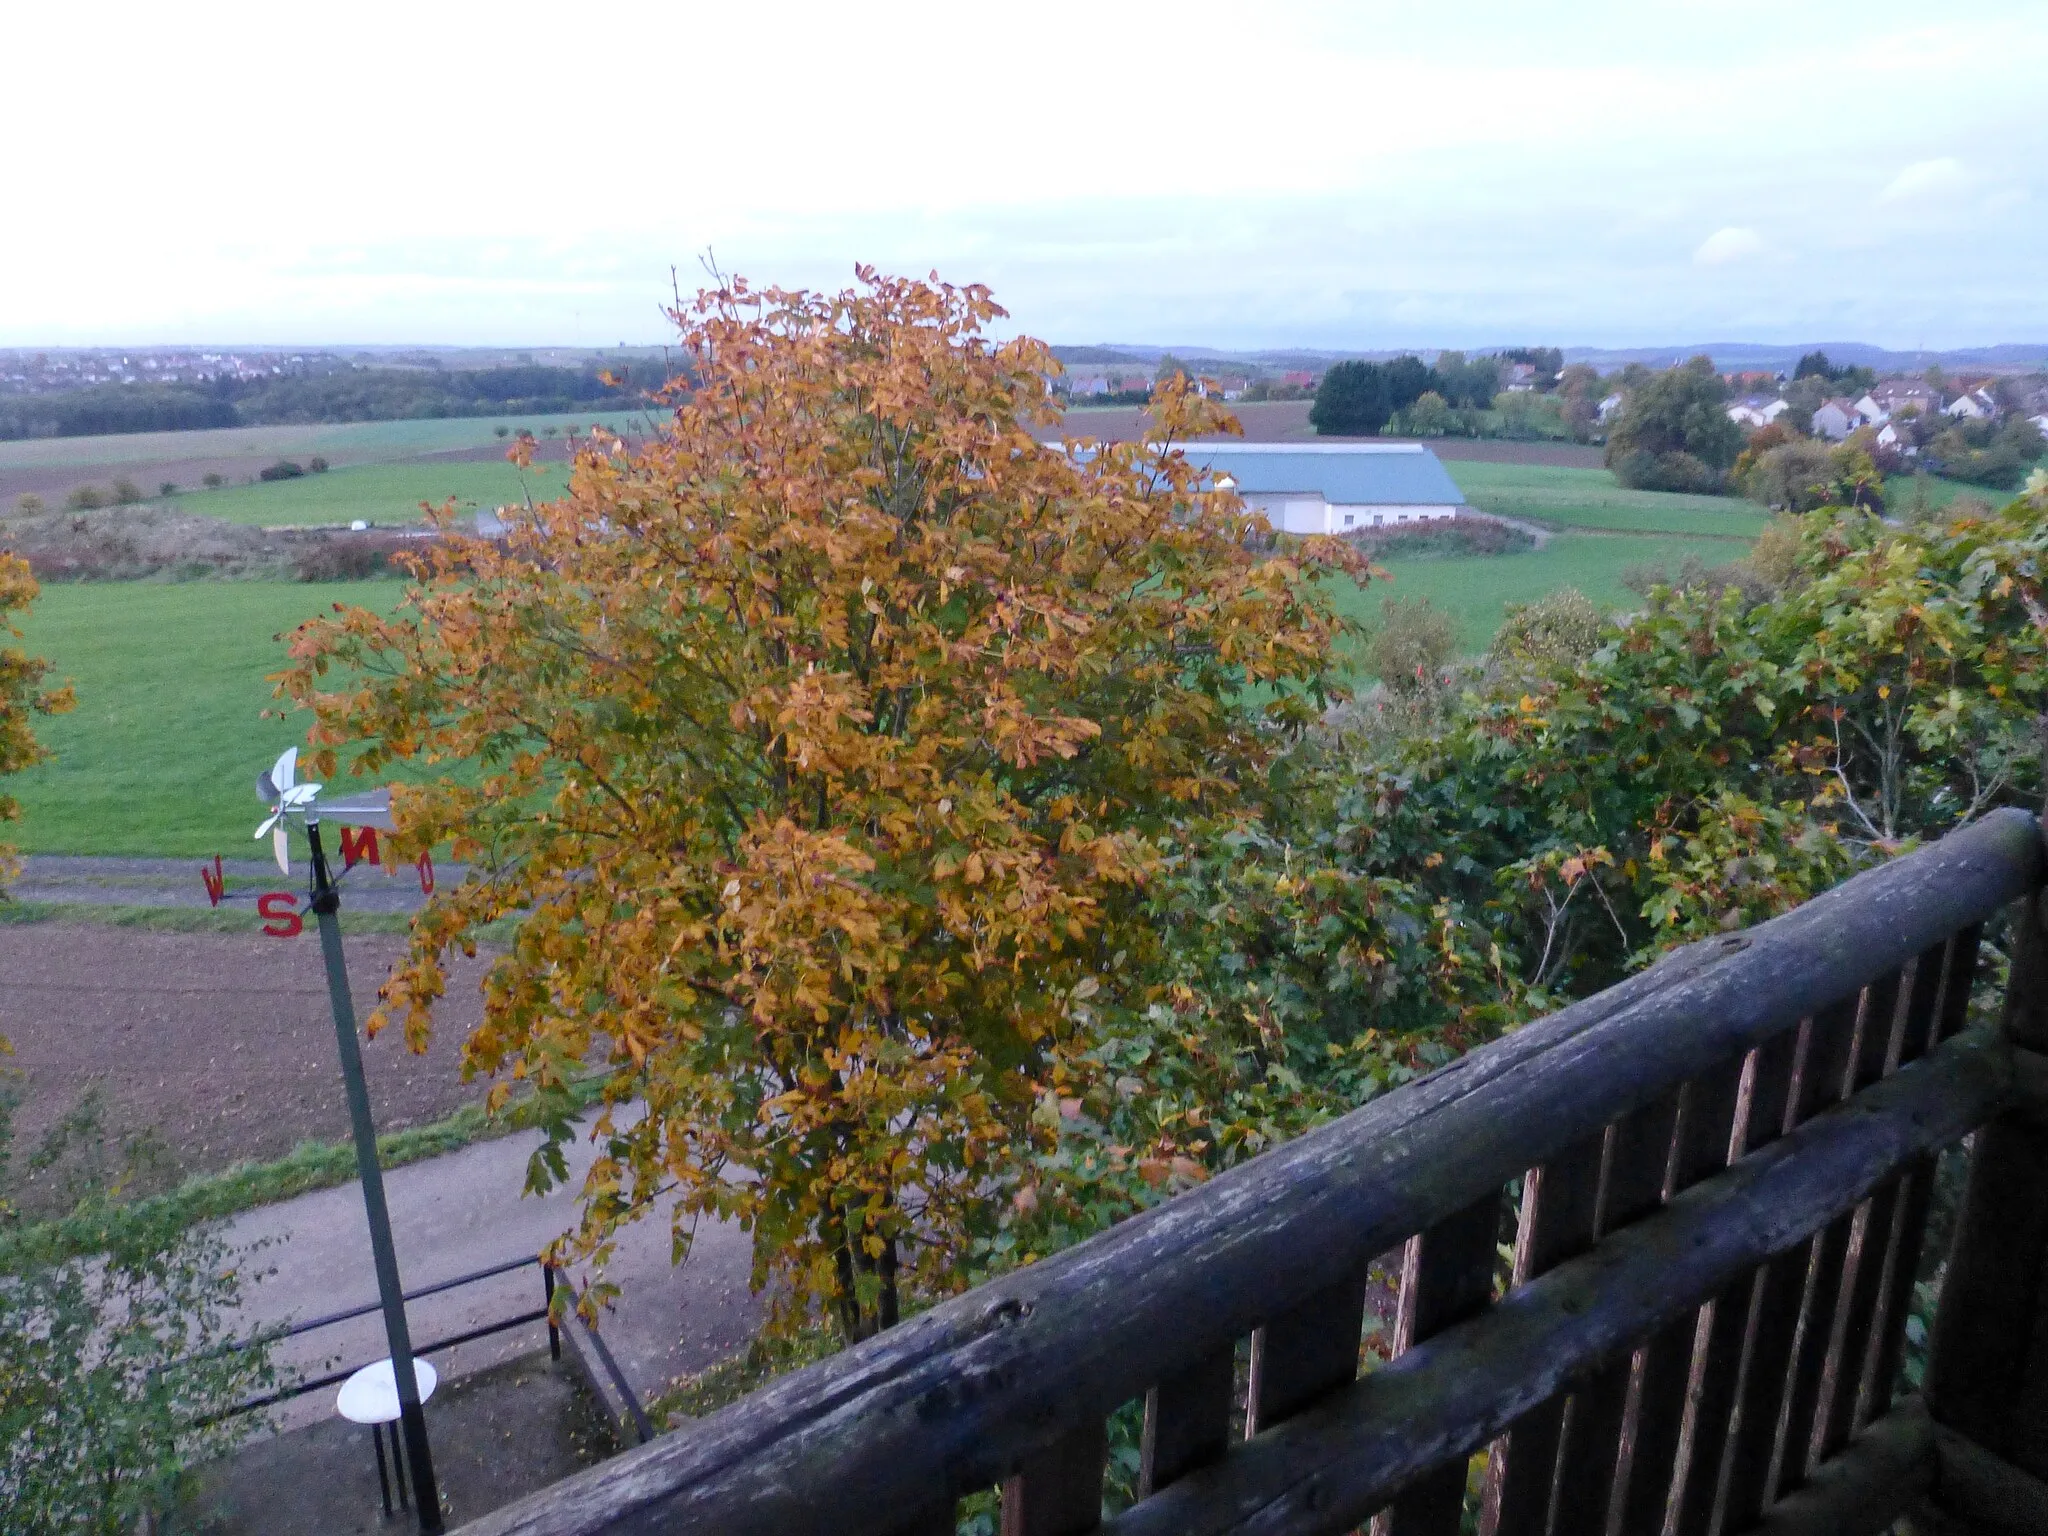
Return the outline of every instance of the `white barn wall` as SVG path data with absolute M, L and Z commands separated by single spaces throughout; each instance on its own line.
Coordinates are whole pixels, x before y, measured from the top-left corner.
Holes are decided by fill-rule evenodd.
M 1291 496 L 1248 494 L 1242 497 L 1249 507 L 1263 514 L 1275 531 L 1293 534 L 1320 534 L 1352 532 L 1376 526 L 1390 526 L 1455 517 L 1460 507 L 1444 504 L 1331 504 L 1321 500 Z

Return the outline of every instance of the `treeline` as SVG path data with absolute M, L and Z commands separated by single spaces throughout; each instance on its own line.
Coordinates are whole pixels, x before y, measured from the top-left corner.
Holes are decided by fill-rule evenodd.
M 1570 372 L 1563 369 L 1561 350 L 1553 348 L 1518 348 L 1472 357 L 1451 349 L 1439 354 L 1433 366 L 1408 353 L 1383 362 L 1348 360 L 1329 367 L 1318 386 L 1310 419 L 1319 435 L 1374 435 L 1386 431 L 1421 436 L 1468 435 L 1573 436 L 1592 420 L 1588 409 L 1585 422 L 1568 421 L 1561 402 L 1550 398 Z M 1505 390 L 1516 364 L 1527 364 L 1532 371 L 1513 394 Z M 1598 379 L 1591 369 L 1580 369 L 1591 379 Z M 1489 413 L 1509 419 L 1480 419 Z
M 247 425 L 328 423 L 572 412 L 588 408 L 628 408 L 644 405 L 664 381 L 656 368 L 643 378 L 635 371 L 610 384 L 594 369 L 518 365 L 476 370 L 369 369 L 246 380 L 223 379 L 202 385 L 101 385 L 44 395 L 0 397 L 0 440 L 200 429 Z

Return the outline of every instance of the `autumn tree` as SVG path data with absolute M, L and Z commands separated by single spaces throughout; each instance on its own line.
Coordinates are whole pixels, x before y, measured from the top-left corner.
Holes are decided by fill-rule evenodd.
M 20 640 L 21 632 L 10 622 L 10 616 L 26 610 L 40 591 L 25 561 L 0 548 L 0 775 L 12 773 L 42 760 L 47 755 L 30 731 L 34 717 L 69 710 L 73 698 L 68 688 L 54 690 L 43 687 L 49 664 L 6 642 Z M 0 889 L 11 878 L 15 867 L 12 848 L 0 841 Z M 0 823 L 11 822 L 19 817 L 18 802 L 0 792 Z
M 602 1062 L 606 1105 L 573 1252 L 603 1259 L 620 1224 L 667 1205 L 680 1253 L 699 1217 L 740 1220 L 754 1234 L 754 1276 L 786 1323 L 824 1304 L 850 1339 L 893 1322 L 905 1285 L 952 1286 L 1002 1168 L 1044 1137 L 1031 1118 L 1038 1086 L 1086 1045 L 1079 1001 L 1123 987 L 1129 956 L 1157 941 L 1143 901 L 1163 844 L 1186 818 L 1246 816 L 1272 756 L 1331 699 L 1345 629 L 1323 584 L 1367 572 L 1350 546 L 1321 538 L 1262 552 L 1257 522 L 1228 491 L 1209 490 L 1173 444 L 1235 423 L 1175 380 L 1155 393 L 1150 443 L 1045 445 L 1055 361 L 1040 342 L 986 338 L 1000 311 L 987 292 L 861 273 L 857 287 L 832 296 L 724 284 L 674 314 L 693 376 L 658 434 L 636 448 L 603 436 L 581 445 L 567 495 L 521 520 L 499 545 L 458 537 L 449 521 L 395 617 L 350 609 L 300 630 L 282 689 L 317 711 L 311 740 L 328 773 L 344 748 L 363 772 L 413 766 L 396 800 L 404 845 L 449 845 L 476 873 L 428 903 L 372 1028 L 393 1015 L 422 1043 L 448 955 L 486 921 L 517 919 L 464 1057 L 471 1069 L 532 1082 L 553 1104 L 582 1063 Z M 567 1108 L 537 1174 L 559 1178 Z

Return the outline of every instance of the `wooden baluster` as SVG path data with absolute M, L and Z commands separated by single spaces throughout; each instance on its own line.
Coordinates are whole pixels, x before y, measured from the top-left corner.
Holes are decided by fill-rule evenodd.
M 1898 1379 L 1900 1357 L 1923 1250 L 1936 1175 L 1936 1158 L 1927 1158 L 1905 1171 L 1899 1215 L 1888 1255 L 1872 1362 L 1858 1406 L 1857 1427 L 1880 1416 L 1891 1403 Z M 1921 1054 L 1963 1029 L 1977 966 L 1982 929 L 1972 926 L 1949 940 L 1942 969 L 1940 1000 L 1936 1008 L 1931 1036 L 1920 1046 Z
M 1093 1417 L 1047 1449 L 1027 1459 L 1019 1471 L 1005 1481 L 1001 1498 L 1001 1536 L 1084 1536 L 1100 1525 L 1103 1474 L 1107 1459 L 1106 1421 Z
M 1198 1360 L 1187 1369 L 1163 1381 L 1147 1393 L 1138 1496 L 1144 1498 L 1194 1470 L 1222 1458 L 1229 1442 L 1235 1367 L 1235 1348 L 1225 1347 Z
M 1789 1378 L 1785 1426 L 1776 1471 L 1770 1481 L 1774 1497 L 1800 1485 L 1819 1429 L 1823 1393 L 1829 1386 L 1828 1369 L 1837 1341 L 1837 1321 L 1845 1300 L 1851 1244 L 1860 1220 L 1867 1235 L 1871 1208 L 1866 1206 L 1837 1219 L 1815 1236 L 1805 1309 Z M 1894 973 L 1865 988 L 1844 1093 L 1847 1098 L 1877 1082 L 1895 1056 L 1901 1024 L 1902 976 Z M 1834 1376 L 1843 1374 L 1837 1361 Z
M 1839 1324 L 1840 1346 L 1833 1363 L 1826 1396 L 1820 1407 L 1815 1443 L 1808 1474 L 1847 1445 L 1855 1425 L 1855 1412 L 1876 1347 L 1874 1325 L 1888 1267 L 1896 1250 L 1901 1198 L 1910 1174 L 1903 1174 L 1874 1192 L 1867 1209 Z M 1884 1070 L 1897 1070 L 1923 1055 L 1936 1027 L 1947 944 L 1932 947 L 1915 960 Z M 1796 1464 L 1789 1461 L 1780 1489 L 1799 1485 Z
M 1586 1251 L 1593 1239 L 1607 1136 L 1604 1131 L 1571 1147 L 1550 1163 L 1529 1173 L 1524 1185 L 1514 1276 L 1518 1285 Z M 1489 1463 L 1485 1514 L 1482 1527 L 1491 1536 L 1540 1536 L 1548 1527 L 1566 1400 L 1561 1396 L 1524 1415 L 1497 1444 Z
M 1945 975 L 1943 1000 L 1937 1022 L 1937 1043 L 1953 1038 L 1966 1027 L 1981 942 L 1981 926 L 1973 926 L 1961 933 L 1952 941 L 1948 965 Z
M 1404 1257 L 1400 1311 L 1395 1345 L 1397 1353 L 1479 1313 L 1491 1302 L 1501 1215 L 1501 1195 L 1496 1191 L 1412 1239 Z M 1460 1458 L 1405 1489 L 1374 1528 L 1378 1536 L 1457 1536 L 1461 1524 L 1469 1459 Z
M 2048 1342 L 2041 1334 L 2048 1312 L 2042 1305 L 2043 1280 L 2048 1277 L 2048 1130 L 2020 1113 L 2005 1113 L 1991 1120 L 1978 1134 L 1966 1195 L 1934 1328 L 1925 1396 L 1934 1419 L 1975 1445 L 2038 1477 L 2048 1477 Z M 2002 1023 L 2009 1041 L 2023 1051 L 2048 1052 L 2048 935 L 2039 891 L 2018 903 L 2013 924 L 2010 977 Z M 1952 996 L 1945 1011 L 1947 1024 L 1961 1006 Z
M 1711 1526 L 1730 1434 L 1751 1313 L 1762 1275 L 1760 1270 L 1722 1292 L 1711 1305 L 1698 1369 L 1699 1385 L 1690 1417 L 1690 1446 L 1682 1472 L 1675 1479 L 1672 1497 L 1675 1536 L 1707 1536 Z M 1735 1141 L 1737 1155 L 1759 1149 L 1777 1139 L 1785 1129 L 1797 1066 L 1803 1054 L 1808 1026 L 1771 1039 L 1753 1053 L 1745 1085 Z
M 1671 1490 L 1702 1313 L 1691 1314 L 1670 1325 L 1645 1346 L 1629 1464 L 1619 1491 L 1621 1536 L 1654 1536 L 1662 1530 Z M 1685 1086 L 1667 1196 L 1677 1194 L 1728 1165 L 1748 1058 L 1741 1057 Z
M 1273 1319 L 1253 1334 L 1246 1432 L 1248 1438 L 1294 1414 L 1324 1394 L 1355 1379 L 1362 1333 L 1366 1279 L 1363 1274 L 1317 1292 L 1292 1310 Z
M 1632 1355 L 1611 1363 L 1573 1394 L 1560 1460 L 1554 1527 L 1558 1532 L 1604 1532 L 1614 1489 L 1634 1365 Z M 1661 1206 L 1667 1180 L 1682 1093 L 1676 1091 L 1620 1120 L 1614 1129 L 1596 1228 L 1596 1239 L 1634 1222 Z
M 1742 1532 L 1756 1523 L 1767 1500 L 1798 1330 L 1817 1238 L 1797 1246 L 1765 1266 L 1751 1309 L 1752 1326 L 1739 1397 L 1738 1425 L 1730 1451 L 1723 1529 Z M 1812 1021 L 1795 1088 L 1789 1124 L 1801 1124 L 1840 1099 L 1851 1062 L 1861 1005 L 1860 995 L 1820 1011 Z

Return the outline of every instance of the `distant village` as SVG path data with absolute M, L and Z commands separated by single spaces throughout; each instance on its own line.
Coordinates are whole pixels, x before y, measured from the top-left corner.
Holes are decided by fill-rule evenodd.
M 1810 436 L 1840 443 L 1862 428 L 1873 429 L 1876 446 L 1912 459 L 1920 453 L 1927 430 L 1944 421 L 1999 421 L 2017 412 L 2048 436 L 2048 385 L 2022 383 L 2016 391 L 1991 379 L 1960 381 L 1945 389 L 1923 379 L 1895 377 L 1880 380 L 1852 399 L 1842 395 L 1829 396 L 1809 412 L 1800 413 L 1784 393 L 1751 392 L 1732 401 L 1726 409 L 1730 419 L 1749 429 L 1761 429 L 1790 414 Z M 1600 419 L 1605 422 L 1624 405 L 1624 396 L 1616 391 L 1600 403 Z M 1732 385 L 1751 381 L 1749 376 L 1728 376 Z

